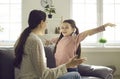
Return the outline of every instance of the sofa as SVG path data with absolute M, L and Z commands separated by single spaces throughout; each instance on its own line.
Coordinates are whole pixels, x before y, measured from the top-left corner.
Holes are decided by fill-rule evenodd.
M 14 67 L 13 64 L 14 58 L 14 54 L 13 47 L 1 47 L 0 50 L 0 79 L 15 79 L 15 74 L 16 76 L 15 72 L 16 72 Z M 82 79 L 112 79 L 113 77 L 113 69 L 112 69 L 108 67 L 102 66 L 90 65 L 86 64 L 82 64 L 78 66 L 79 70 L 80 75 L 81 73 Z M 45 52 L 47 60 L 47 66 L 50 68 L 54 68 L 55 66 L 55 59 L 53 53 L 53 51 L 54 47 L 50 46 L 45 46 L 44 49 L 45 47 Z

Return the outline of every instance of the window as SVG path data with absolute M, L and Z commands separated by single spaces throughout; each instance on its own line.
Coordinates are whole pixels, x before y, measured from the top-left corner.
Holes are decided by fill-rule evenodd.
M 103 35 L 105 37 L 108 39 L 109 39 L 108 42 L 109 44 L 107 45 L 112 45 L 112 44 L 116 45 L 120 45 L 120 35 L 119 37 L 120 31 L 120 26 L 119 28 L 120 24 L 120 1 L 118 0 L 108 0 L 110 1 L 106 0 L 103 0 L 103 8 L 104 6 L 103 11 L 103 23 L 105 23 L 109 21 L 110 22 L 112 22 L 118 25 L 114 28 L 116 29 L 110 28 L 108 29 L 110 30 L 106 30 Z
M 72 0 L 72 15 L 71 15 L 74 20 L 76 21 L 77 27 L 78 27 L 80 32 L 82 32 L 83 31 L 91 28 L 91 29 L 101 25 L 108 22 L 115 23 L 117 26 L 115 28 L 111 28 L 107 27 L 105 32 L 98 33 L 92 36 L 87 37 L 82 43 L 83 46 L 99 46 L 97 47 L 102 46 L 98 41 L 99 39 L 103 37 L 104 38 L 108 41 L 107 42 L 105 45 L 106 47 L 111 46 L 120 46 L 120 36 L 119 38 L 120 30 L 120 26 L 119 28 L 120 22 L 120 1 L 118 0 Z
M 18 37 L 21 31 L 21 0 L 0 0 L 0 10 L 2 10 L 0 13 L 0 27 L 4 28 L 3 29 L 2 33 L 1 31 L 0 34 L 0 43 L 1 45 L 0 46 L 5 43 L 5 44 L 9 44 L 7 43 L 15 41 Z

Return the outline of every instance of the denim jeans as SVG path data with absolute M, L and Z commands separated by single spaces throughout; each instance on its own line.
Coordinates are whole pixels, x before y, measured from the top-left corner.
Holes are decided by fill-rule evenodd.
M 79 73 L 77 72 L 69 72 L 67 73 L 62 76 L 56 79 L 81 79 L 81 77 Z
M 70 72 L 78 72 L 78 68 L 68 68 L 67 71 Z

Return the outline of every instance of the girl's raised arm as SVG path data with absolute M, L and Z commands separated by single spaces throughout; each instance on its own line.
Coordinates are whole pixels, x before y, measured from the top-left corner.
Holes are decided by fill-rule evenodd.
M 106 23 L 106 24 L 99 26 L 99 27 L 88 30 L 85 31 L 77 35 L 76 40 L 77 44 L 78 43 L 84 40 L 87 36 L 92 35 L 93 35 L 100 32 L 105 31 L 105 29 L 107 26 L 114 27 L 116 25 L 111 23 Z

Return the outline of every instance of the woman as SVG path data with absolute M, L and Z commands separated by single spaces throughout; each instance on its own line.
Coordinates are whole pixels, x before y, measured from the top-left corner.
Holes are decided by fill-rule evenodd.
M 68 62 L 57 67 L 52 69 L 47 68 L 46 65 L 46 61 L 44 49 L 43 45 L 40 38 L 39 39 L 38 35 L 43 35 L 46 27 L 46 15 L 43 11 L 37 10 L 32 10 L 29 15 L 29 17 L 28 21 L 29 27 L 26 28 L 22 33 L 15 45 L 15 61 L 14 63 L 15 67 L 19 68 L 20 72 L 18 76 L 16 77 L 19 79 L 80 79 L 80 75 L 76 72 L 67 73 L 67 68 L 73 67 L 79 64 L 80 64 L 86 60 L 84 58 L 78 59 L 77 60 L 76 56 L 74 57 L 69 61 Z

